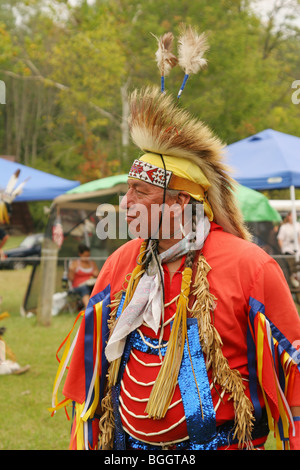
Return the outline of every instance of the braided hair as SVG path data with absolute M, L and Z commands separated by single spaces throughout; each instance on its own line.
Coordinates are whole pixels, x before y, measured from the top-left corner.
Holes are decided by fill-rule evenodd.
M 196 200 L 192 199 L 190 203 L 192 207 L 192 232 L 194 236 L 193 240 L 191 240 L 191 247 L 189 251 L 186 256 L 185 265 L 185 267 L 188 267 L 192 269 L 196 251 L 194 247 L 194 243 L 196 238 L 197 215 L 197 206 L 198 202 Z

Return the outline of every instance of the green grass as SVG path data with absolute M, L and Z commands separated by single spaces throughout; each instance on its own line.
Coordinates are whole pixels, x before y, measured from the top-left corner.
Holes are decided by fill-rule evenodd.
M 16 236 L 10 236 L 5 244 L 6 245 L 2 248 L 5 250 L 7 250 L 9 249 L 18 247 L 23 240 L 24 240 L 25 236 L 23 235 L 18 235 Z
M 26 318 L 20 316 L 20 306 L 25 293 L 30 273 L 30 268 L 17 271 L 0 271 L 0 287 L 3 300 L 0 312 L 9 311 L 10 317 L 1 321 L 0 325 L 7 328 L 3 338 L 16 357 L 16 361 L 22 366 L 29 364 L 31 369 L 25 374 L 0 376 L 0 414 L 1 418 L 0 437 L 0 450 L 61 450 L 68 449 L 70 425 L 63 410 L 57 412 L 53 418 L 48 410 L 51 405 L 51 398 L 53 383 L 58 365 L 55 355 L 58 347 L 69 331 L 76 317 L 66 313 L 52 318 L 51 326 L 45 327 L 38 325 L 36 317 Z

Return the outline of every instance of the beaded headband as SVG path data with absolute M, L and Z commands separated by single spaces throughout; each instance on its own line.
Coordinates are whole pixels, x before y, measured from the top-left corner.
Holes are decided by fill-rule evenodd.
M 155 166 L 147 162 L 135 159 L 129 172 L 128 177 L 131 178 L 139 179 L 146 182 L 162 188 L 168 187 L 172 174 L 172 172 L 163 169 Z

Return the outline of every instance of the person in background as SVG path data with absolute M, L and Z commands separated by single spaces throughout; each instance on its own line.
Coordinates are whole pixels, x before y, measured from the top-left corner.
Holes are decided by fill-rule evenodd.
M 90 259 L 90 248 L 83 244 L 79 244 L 78 249 L 79 259 L 72 261 L 70 264 L 68 272 L 68 278 L 72 285 L 72 289 L 81 296 L 85 308 L 87 306 L 89 299 L 94 283 L 96 277 L 98 276 L 99 272 L 98 268 L 95 262 Z
M 289 212 L 286 217 L 278 232 L 278 241 L 282 254 L 287 255 L 295 255 L 296 251 L 295 250 L 295 238 L 293 222 L 292 218 L 292 214 L 293 213 Z M 300 284 L 297 278 L 297 273 L 290 272 L 290 280 L 293 287 L 297 288 Z M 299 244 L 300 242 L 300 223 L 296 221 L 296 228 L 298 236 Z M 291 264 L 290 266 L 290 270 L 293 269 Z

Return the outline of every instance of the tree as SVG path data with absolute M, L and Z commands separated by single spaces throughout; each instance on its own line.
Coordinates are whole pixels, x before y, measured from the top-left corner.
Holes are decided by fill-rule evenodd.
M 269 127 L 299 136 L 299 107 L 291 102 L 291 83 L 299 77 L 299 30 L 288 25 L 289 18 L 285 18 L 279 34 L 274 21 L 265 23 L 252 8 L 254 1 L 240 0 L 202 0 L 199 8 L 199 2 L 175 0 L 141 2 L 137 0 L 96 0 L 91 6 L 84 0 L 71 7 L 67 0 L 52 2 L 45 0 L 15 0 L 6 3 L 0 14 L 0 34 L 3 53 L 0 59 L 0 78 L 7 80 L 8 100 L 6 107 L 0 108 L 0 152 L 14 154 L 21 161 L 41 169 L 84 181 L 118 172 L 126 172 L 136 150 L 130 142 L 127 121 L 129 111 L 127 97 L 134 88 L 149 85 L 159 85 L 160 79 L 155 60 L 156 41 L 150 33 L 158 36 L 170 30 L 177 36 L 180 22 L 190 23 L 207 32 L 210 45 L 207 69 L 191 77 L 179 103 L 206 122 L 227 144 Z M 176 95 L 183 77 L 183 71 L 177 66 L 166 80 L 167 91 Z M 11 6 L 18 7 L 23 22 L 15 23 Z M 293 0 L 276 0 L 281 2 Z

